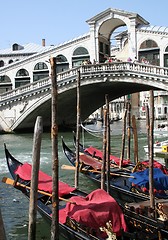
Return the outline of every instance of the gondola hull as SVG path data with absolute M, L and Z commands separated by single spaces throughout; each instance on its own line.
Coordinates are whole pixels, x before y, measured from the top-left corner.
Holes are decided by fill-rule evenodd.
M 89 240 L 93 239 L 97 240 L 100 239 L 96 237 L 90 234 L 91 235 L 84 233 L 83 234 L 71 228 L 66 225 L 59 223 L 59 227 L 60 235 L 66 239 L 69 240 Z M 41 201 L 43 198 L 44 197 L 40 194 L 38 194 L 37 209 L 41 216 L 50 224 L 51 224 L 52 218 L 51 219 L 52 209 L 52 204 L 45 205 L 46 202 Z M 11 175 L 14 180 L 17 178 L 15 171 L 18 167 L 22 165 L 22 163 L 20 162 L 12 156 L 6 147 L 5 148 L 5 152 L 8 168 Z M 29 200 L 30 196 L 30 191 L 20 187 L 17 189 L 21 190 L 25 197 Z M 84 196 L 88 195 L 86 193 L 79 190 L 75 190 L 74 194 Z M 30 184 L 26 181 L 23 181 L 19 179 L 18 182 L 22 183 L 23 184 L 28 185 Z
M 138 234 L 140 234 L 140 238 L 147 239 L 159 239 L 160 235 L 164 239 L 168 239 L 168 220 L 163 221 L 158 218 L 154 218 L 149 216 L 145 213 L 146 214 L 140 212 L 142 211 L 141 207 L 134 208 L 134 204 L 139 203 L 139 205 L 148 203 L 150 208 L 149 199 L 149 195 L 141 193 L 133 189 L 130 183 L 127 178 L 123 177 L 117 177 L 111 179 L 110 186 L 110 193 L 117 201 L 120 205 L 125 216 L 129 229 L 136 229 L 137 235 L 135 239 L 139 239 Z M 76 155 L 72 150 L 68 148 L 63 139 L 62 141 L 63 150 L 69 162 L 75 167 L 75 163 Z M 101 179 L 100 173 L 95 173 L 87 171 L 82 171 L 87 177 L 95 182 L 100 185 Z M 168 201 L 165 197 L 165 202 L 168 206 Z M 129 207 L 129 204 L 133 204 L 131 205 Z M 160 199 L 157 200 L 160 201 Z
M 107 238 L 105 237 L 99 237 L 90 233 L 86 227 L 82 228 L 82 225 L 81 225 L 73 220 L 71 221 L 70 219 L 70 222 L 63 224 L 59 221 L 59 232 L 61 236 L 65 239 L 70 240 L 104 240 Z M 26 198 L 30 199 L 30 181 L 29 181 L 17 176 L 16 172 L 23 164 L 13 157 L 5 146 L 5 152 L 8 168 L 11 175 L 14 180 L 13 182 L 17 180 L 15 187 L 15 188 L 19 190 L 23 193 Z M 52 205 L 51 198 L 39 191 L 38 192 L 37 210 L 45 220 L 50 224 L 51 224 L 52 220 Z M 84 192 L 74 188 L 73 192 L 68 193 L 67 196 L 65 196 L 68 201 L 71 197 L 80 197 L 84 198 L 90 195 Z M 60 200 L 59 203 L 59 207 L 60 211 L 63 210 L 66 206 L 65 200 Z M 131 237 L 127 238 L 123 237 L 123 240 L 124 239 L 133 239 L 134 233 L 132 234 L 127 233 Z M 79 207 L 78 203 L 77 206 Z M 27 186 L 25 187 L 22 186 Z M 82 210 L 83 212 L 83 207 Z M 124 222 L 125 224 L 125 219 Z M 123 235 L 124 236 L 125 232 Z
M 119 202 L 123 204 L 126 202 L 138 202 L 142 201 L 149 200 L 149 196 L 143 193 L 137 192 L 136 191 L 132 186 L 131 182 L 129 180 L 128 175 L 125 177 L 112 177 L 110 181 L 110 194 Z M 76 156 L 75 152 L 72 151 L 65 143 L 63 139 L 62 138 L 62 143 L 63 151 L 66 157 L 71 164 L 71 165 L 75 166 Z M 99 187 L 101 183 L 101 175 L 102 174 L 93 172 L 87 171 L 83 172 L 81 173 L 83 173 L 90 179 L 95 182 Z M 122 174 L 124 173 L 119 171 L 117 172 L 114 173 Z

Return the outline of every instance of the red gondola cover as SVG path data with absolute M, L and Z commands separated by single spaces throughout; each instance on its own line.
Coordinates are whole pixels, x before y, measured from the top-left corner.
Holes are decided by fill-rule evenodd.
M 47 192 L 52 193 L 52 177 L 41 171 L 39 171 L 39 175 L 38 188 L 40 190 L 46 191 Z M 26 163 L 23 163 L 25 164 L 19 166 L 17 170 L 16 169 L 15 174 L 18 174 L 21 179 L 29 181 L 31 180 L 31 175 L 32 167 L 30 164 Z M 75 188 L 70 186 L 67 184 L 63 182 L 59 181 L 59 197 L 61 197 L 75 190 Z
M 75 196 L 71 198 L 71 201 L 77 203 L 75 204 L 71 203 L 67 203 L 66 208 L 61 210 L 59 215 L 60 217 L 59 221 L 64 224 L 66 222 L 66 218 L 68 217 L 75 220 L 75 221 L 80 223 L 81 224 L 94 229 L 99 230 L 99 228 L 104 226 L 105 227 L 107 222 L 111 221 L 113 230 L 117 235 L 120 235 L 120 230 L 122 229 L 127 232 L 127 227 L 125 222 L 124 215 L 121 209 L 115 199 L 110 196 L 106 191 L 99 189 L 98 189 L 88 194 L 85 198 L 83 197 Z

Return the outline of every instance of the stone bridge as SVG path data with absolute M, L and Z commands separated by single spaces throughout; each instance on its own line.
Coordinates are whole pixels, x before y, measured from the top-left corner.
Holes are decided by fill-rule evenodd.
M 75 124 L 76 120 L 76 83 L 78 71 L 80 71 L 81 80 L 80 84 L 81 118 L 82 121 L 86 119 L 89 115 L 104 104 L 105 100 L 105 94 L 108 94 L 110 101 L 122 96 L 133 93 L 150 90 L 164 90 L 168 91 L 168 68 L 164 68 L 155 66 L 136 63 L 122 62 L 109 63 L 92 65 L 85 65 L 57 74 L 58 96 L 58 125 L 67 125 Z M 13 90 L 0 95 L 0 132 L 9 132 L 26 130 L 31 131 L 33 130 L 37 115 L 38 116 L 42 116 L 44 129 L 51 126 L 51 80 L 48 78 Z

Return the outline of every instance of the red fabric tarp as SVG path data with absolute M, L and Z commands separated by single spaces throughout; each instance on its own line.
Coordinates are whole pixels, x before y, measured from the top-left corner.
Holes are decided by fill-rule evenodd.
M 164 174 L 168 174 L 168 171 L 166 167 L 157 161 L 155 159 L 153 162 L 153 166 L 154 168 L 158 168 L 161 169 Z M 146 161 L 140 162 L 147 167 L 149 167 L 149 161 L 148 160 Z
M 110 196 L 106 191 L 99 189 L 98 189 L 88 194 L 84 199 L 83 197 L 75 196 L 71 198 L 71 201 L 76 202 L 76 204 L 71 204 L 73 203 L 68 202 L 65 209 L 61 209 L 59 212 L 59 221 L 64 224 L 66 222 L 66 218 L 68 217 L 76 221 L 85 226 L 90 227 L 98 231 L 99 227 L 105 227 L 107 222 L 111 221 L 113 229 L 113 233 L 114 232 L 118 235 L 120 234 L 120 230 L 122 229 L 127 232 L 127 228 L 123 213 L 121 209 L 115 200 L 115 199 Z
M 39 171 L 38 185 L 38 189 L 44 191 L 51 193 L 52 193 L 52 177 L 41 171 Z M 18 174 L 21 179 L 29 181 L 31 180 L 31 176 L 32 166 L 30 164 L 26 163 L 23 163 L 25 164 L 19 166 L 17 170 L 16 169 L 15 174 Z M 75 188 L 70 186 L 67 184 L 63 182 L 59 181 L 59 197 L 61 197 L 75 190 Z
M 86 147 L 85 152 L 87 152 L 93 156 L 103 159 L 103 155 L 102 151 L 99 151 L 101 150 L 95 148 L 91 146 L 87 148 Z M 114 162 L 115 164 L 119 165 L 120 161 L 120 158 L 116 157 L 117 156 L 110 155 L 110 161 Z M 125 160 L 124 158 L 122 165 L 122 166 L 127 165 L 130 163 L 130 160 Z
M 80 162 L 83 162 L 85 164 L 93 167 L 93 169 L 98 170 L 100 170 L 102 166 L 102 163 L 90 156 L 85 154 L 81 154 L 80 157 Z

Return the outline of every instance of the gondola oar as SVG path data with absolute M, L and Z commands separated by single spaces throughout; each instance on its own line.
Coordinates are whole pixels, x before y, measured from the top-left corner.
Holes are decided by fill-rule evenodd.
M 2 182 L 13 186 L 17 185 L 15 186 L 26 188 L 30 190 L 31 189 L 30 187 L 25 185 L 18 182 L 14 183 L 16 182 L 12 179 L 5 177 L 3 177 Z M 38 190 L 38 194 L 39 193 L 52 197 L 52 194 L 49 193 L 41 190 Z M 60 197 L 59 196 L 59 200 L 66 201 L 64 202 L 69 202 L 73 204 L 77 204 L 74 202 L 73 202 L 70 200 Z
M 134 178 L 134 176 L 128 175 L 117 173 L 110 173 L 110 175 L 118 176 L 123 177 Z M 76 167 L 67 165 L 63 165 L 62 164 L 61 169 L 68 170 L 75 170 L 75 168 Z M 97 173 L 101 173 L 101 171 L 96 170 L 92 169 L 88 170 L 90 169 L 86 169 L 82 168 L 80 171 L 82 172 L 83 171 Z

